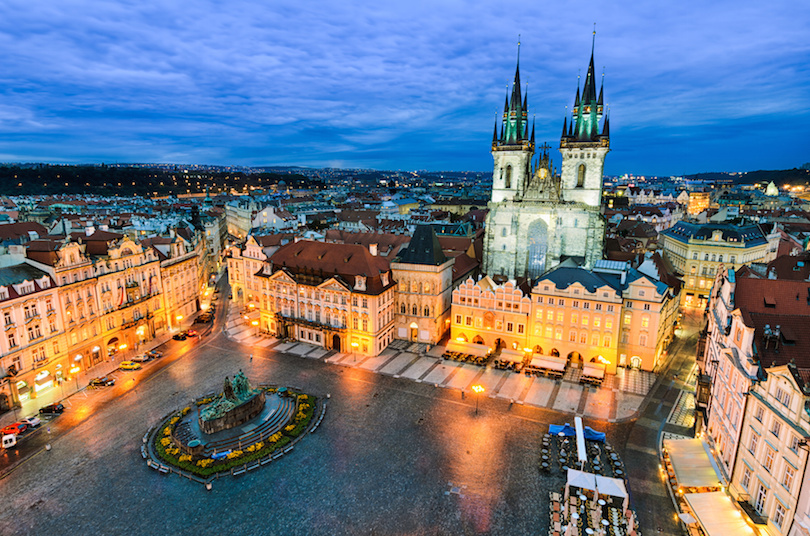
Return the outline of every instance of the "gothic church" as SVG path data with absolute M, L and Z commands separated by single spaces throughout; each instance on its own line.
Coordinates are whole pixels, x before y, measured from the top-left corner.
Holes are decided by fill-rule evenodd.
M 519 59 L 510 98 L 506 99 L 500 133 L 496 122 L 492 143 L 494 163 L 492 194 L 486 224 L 484 251 L 484 273 L 514 279 L 524 278 L 535 279 L 567 258 L 590 270 L 603 255 L 605 224 L 600 212 L 604 160 L 609 150 L 609 118 L 605 117 L 601 131 L 599 125 L 603 115 L 603 86 L 596 95 L 593 49 L 582 93 L 578 85 L 571 121 L 565 117 L 560 144 L 562 163 L 560 176 L 552 168 L 547 145 L 542 147 L 536 161 L 534 124 L 529 132 L 526 95 L 521 95 Z

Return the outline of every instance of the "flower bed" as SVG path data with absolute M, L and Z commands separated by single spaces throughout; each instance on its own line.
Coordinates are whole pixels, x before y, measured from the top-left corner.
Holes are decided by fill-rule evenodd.
M 229 453 L 226 458 L 217 460 L 207 457 L 201 457 L 183 453 L 173 442 L 171 438 L 177 424 L 190 410 L 189 406 L 171 416 L 160 425 L 159 432 L 155 434 L 154 445 L 155 451 L 163 462 L 198 476 L 207 477 L 268 456 L 275 451 L 284 447 L 305 431 L 311 422 L 315 411 L 316 399 L 313 395 L 299 394 L 288 391 L 287 396 L 297 396 L 296 415 L 278 432 L 270 437 Z M 203 399 L 196 404 L 200 406 L 210 403 L 211 399 Z M 267 392 L 276 392 L 275 388 L 268 388 Z

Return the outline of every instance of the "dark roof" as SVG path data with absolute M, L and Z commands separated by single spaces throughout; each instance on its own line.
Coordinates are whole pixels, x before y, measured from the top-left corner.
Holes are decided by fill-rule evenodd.
M 437 266 L 447 262 L 447 258 L 443 252 L 438 238 L 432 226 L 428 225 L 418 225 L 407 249 L 400 253 L 395 262 L 411 264 L 433 265 Z
M 748 246 L 759 244 L 763 244 L 767 242 L 765 233 L 760 226 L 755 224 L 742 225 L 726 224 L 728 223 L 718 224 L 714 223 L 706 224 L 698 224 L 681 221 L 661 233 L 680 241 L 685 242 L 692 238 L 700 240 L 710 240 L 714 232 L 718 230 L 722 232 L 723 241 L 744 243 Z
M 566 267 L 560 266 L 541 276 L 537 282 L 540 282 L 548 280 L 555 284 L 557 289 L 566 289 L 573 283 L 577 282 L 584 286 L 588 292 L 593 293 L 598 288 L 605 286 L 609 286 L 614 289 L 617 293 L 621 293 L 622 287 L 618 277 L 606 274 L 600 274 L 578 267 Z

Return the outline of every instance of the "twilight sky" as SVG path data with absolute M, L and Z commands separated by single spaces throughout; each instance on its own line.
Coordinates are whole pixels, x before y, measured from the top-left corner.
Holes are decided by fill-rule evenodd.
M 729 0 L 530 2 L 412 0 L 406 1 L 172 1 L 4 0 L 0 5 L 0 161 L 77 163 L 154 162 L 256 165 L 302 165 L 390 169 L 491 170 L 490 142 L 495 114 L 502 110 L 506 86 L 513 79 L 518 33 L 521 37 L 521 76 L 528 89 L 530 115 L 536 115 L 538 145 L 544 141 L 557 149 L 564 115 L 573 103 L 578 73 L 587 69 L 594 21 L 597 25 L 595 64 L 599 73 L 605 69 L 605 99 L 611 114 L 611 153 L 607 156 L 606 173 L 661 174 L 791 168 L 810 160 L 810 2 L 791 0 Z

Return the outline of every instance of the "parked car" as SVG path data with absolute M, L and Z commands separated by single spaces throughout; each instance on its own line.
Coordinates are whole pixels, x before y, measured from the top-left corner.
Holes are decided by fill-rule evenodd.
M 181 332 L 176 334 L 172 337 L 173 339 L 174 340 L 178 340 L 183 341 L 187 339 L 187 335 L 185 332 Z
M 111 386 L 115 384 L 115 379 L 110 377 L 104 376 L 106 377 L 98 377 L 90 380 L 89 385 L 91 387 L 98 387 Z
M 190 329 L 185 332 L 185 334 L 189 337 L 194 337 L 198 335 L 197 331 L 193 329 Z
M 150 360 L 150 357 L 144 354 L 138 354 L 132 358 L 132 361 L 140 363 L 142 363 L 146 362 Z
M 39 426 L 41 423 L 41 419 L 35 416 L 31 416 L 31 417 L 24 418 L 21 422 L 32 428 Z
M 159 351 L 153 350 L 145 352 L 145 355 L 149 357 L 151 359 L 157 359 L 162 357 L 163 353 Z
M 141 368 L 141 364 L 133 361 L 124 361 L 119 364 L 119 369 L 124 370 L 137 370 Z
M 59 414 L 63 413 L 65 408 L 63 404 L 59 403 L 55 403 L 53 404 L 47 405 L 41 408 L 39 411 L 40 414 Z
M 26 430 L 28 426 L 24 423 L 18 422 L 7 426 L 2 429 L 1 433 L 4 435 L 16 434 L 20 434 Z

